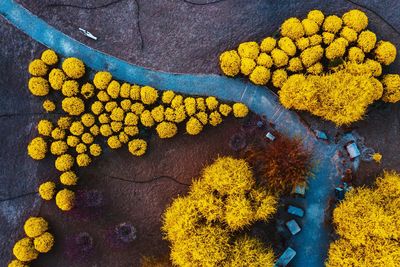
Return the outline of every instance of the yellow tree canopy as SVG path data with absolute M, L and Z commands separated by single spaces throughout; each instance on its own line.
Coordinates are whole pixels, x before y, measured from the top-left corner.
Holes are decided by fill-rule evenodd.
M 176 198 L 164 213 L 162 230 L 164 231 L 166 239 L 171 242 L 171 259 L 174 265 L 180 266 L 273 266 L 274 260 L 274 255 L 271 249 L 264 247 L 262 243 L 256 239 L 238 235 L 238 231 L 257 221 L 266 220 L 276 212 L 276 198 L 267 194 L 263 189 L 256 187 L 252 172 L 246 161 L 225 157 L 220 159 L 204 169 L 202 177 L 193 183 L 187 196 Z
M 377 179 L 375 188 L 361 188 L 355 189 L 348 193 L 345 198 L 334 211 L 333 216 L 333 220 L 337 233 L 341 237 L 330 245 L 326 266 L 330 267 L 353 266 L 367 266 L 371 267 L 392 266 L 400 266 L 400 175 L 394 172 L 385 172 L 383 176 Z

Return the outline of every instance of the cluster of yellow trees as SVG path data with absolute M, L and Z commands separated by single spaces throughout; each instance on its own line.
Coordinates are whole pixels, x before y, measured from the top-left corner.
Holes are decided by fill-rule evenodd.
M 223 52 L 220 56 L 220 66 L 223 73 L 232 77 L 241 74 L 249 77 L 250 81 L 258 85 L 265 85 L 269 82 L 278 89 L 281 102 L 287 108 L 293 108 L 299 110 L 307 110 L 313 114 L 334 122 L 338 125 L 347 124 L 362 119 L 368 105 L 377 100 L 381 99 L 386 102 L 394 103 L 400 101 L 400 76 L 396 74 L 382 75 L 382 66 L 390 65 L 395 59 L 397 54 L 397 48 L 389 41 L 378 41 L 375 33 L 367 29 L 368 23 L 368 18 L 365 13 L 359 10 L 350 10 L 341 17 L 334 15 L 325 16 L 320 10 L 313 10 L 308 13 L 307 17 L 301 20 L 294 17 L 285 20 L 280 28 L 281 37 L 277 39 L 270 37 L 263 39 L 261 43 L 253 42 L 245 42 L 240 44 L 237 49 Z M 360 83 L 362 88 L 369 88 L 367 93 L 358 89 Z M 353 71 L 349 71 L 348 64 L 352 65 Z M 297 82 L 298 88 L 292 85 Z M 371 94 L 375 95 L 380 97 L 371 97 Z M 342 82 L 344 78 L 348 83 Z
M 345 199 L 335 209 L 333 215 L 333 220 L 337 234 L 341 237 L 330 245 L 328 258 L 326 266 L 331 267 L 354 266 L 383 267 L 381 266 L 400 266 L 400 174 L 393 172 L 384 172 L 383 177 L 377 178 L 375 188 L 358 188 L 347 193 Z
M 170 90 L 162 93 L 149 86 L 131 85 L 127 83 L 121 84 L 113 78 L 109 72 L 101 71 L 95 74 L 92 83 L 85 82 L 87 73 L 83 62 L 76 58 L 66 58 L 58 67 L 59 57 L 53 50 L 46 50 L 42 54 L 40 59 L 35 59 L 29 64 L 28 71 L 32 75 L 28 83 L 28 88 L 33 95 L 40 97 L 50 97 L 43 102 L 43 107 L 46 112 L 54 112 L 57 108 L 67 113 L 56 121 L 40 120 L 37 126 L 39 136 L 30 141 L 27 149 L 30 156 L 36 160 L 42 160 L 50 153 L 56 157 L 54 164 L 56 169 L 61 172 L 60 181 L 63 186 L 73 186 L 77 184 L 79 179 L 73 168 L 86 167 L 92 162 L 92 158 L 100 156 L 103 150 L 99 141 L 100 136 L 105 138 L 110 149 L 119 149 L 126 143 L 130 152 L 133 156 L 143 156 L 147 150 L 147 142 L 139 137 L 141 131 L 145 128 L 154 128 L 160 138 L 172 138 L 178 133 L 178 123 L 186 123 L 186 133 L 190 135 L 197 135 L 208 125 L 217 126 L 230 114 L 239 119 L 247 116 L 249 110 L 243 103 L 236 103 L 230 105 L 221 103 L 214 97 L 185 97 Z M 55 194 L 56 205 L 63 211 L 68 211 L 74 207 L 75 193 L 69 189 L 62 189 L 56 193 L 56 185 L 52 180 L 42 184 L 39 188 L 39 194 L 45 200 L 52 200 Z M 61 92 L 62 98 L 60 107 L 49 98 L 56 99 L 52 95 Z
M 256 221 L 264 221 L 271 217 L 276 211 L 276 205 L 277 201 L 274 196 L 267 194 L 264 189 L 256 186 L 251 169 L 246 161 L 227 157 L 217 159 L 213 164 L 204 169 L 201 178 L 193 182 L 187 196 L 181 196 L 175 199 L 171 205 L 166 210 L 163 216 L 163 229 L 166 239 L 171 242 L 171 258 L 174 265 L 182 266 L 274 266 L 274 255 L 271 249 L 266 247 L 258 240 L 238 233 Z

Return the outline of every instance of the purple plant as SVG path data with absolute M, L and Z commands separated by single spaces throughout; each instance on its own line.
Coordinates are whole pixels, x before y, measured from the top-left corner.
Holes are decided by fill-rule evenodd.
M 136 235 L 137 231 L 136 229 L 132 224 L 124 222 L 117 225 L 116 226 L 114 230 L 117 240 L 121 241 L 124 243 L 130 243 L 134 241 L 137 237 Z
M 65 252 L 67 257 L 71 260 L 73 261 L 78 260 L 82 260 L 86 259 L 92 254 L 93 250 L 93 246 L 94 244 L 92 236 L 89 233 L 85 232 L 81 232 L 69 238 L 66 241 L 66 248 Z
M 230 148 L 234 151 L 239 151 L 245 148 L 247 144 L 246 137 L 243 133 L 235 133 L 230 139 L 229 144 Z

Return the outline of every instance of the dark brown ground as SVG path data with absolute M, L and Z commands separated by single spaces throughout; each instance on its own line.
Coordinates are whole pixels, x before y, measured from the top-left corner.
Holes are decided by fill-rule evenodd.
M 181 183 L 190 184 L 193 177 L 198 177 L 203 167 L 209 164 L 218 156 L 229 155 L 234 153 L 229 147 L 228 143 L 230 136 L 240 128 L 241 122 L 233 118 L 229 118 L 218 127 L 209 127 L 199 135 L 194 137 L 182 133 L 170 140 L 162 140 L 154 136 L 149 143 L 149 151 L 144 157 L 136 158 L 131 155 L 125 147 L 117 151 L 107 150 L 100 158 L 87 168 L 80 171 L 81 184 L 78 189 L 96 189 L 103 193 L 105 206 L 89 209 L 78 208 L 70 212 L 66 213 L 59 211 L 54 202 L 43 203 L 39 215 L 49 220 L 52 231 L 56 235 L 57 243 L 54 249 L 46 255 L 41 255 L 32 266 L 122 266 L 138 266 L 141 255 L 150 255 L 156 256 L 168 253 L 168 243 L 162 240 L 161 227 L 161 215 L 169 203 L 177 196 L 186 192 L 189 187 L 166 178 L 162 178 L 152 182 L 140 184 L 134 181 L 147 181 L 160 176 L 171 176 Z M 66 239 L 84 231 L 89 232 L 94 238 L 95 248 L 92 256 L 82 260 L 74 261 L 64 256 L 70 249 L 65 244 Z M 112 242 L 111 233 L 113 227 L 122 222 L 130 222 L 138 229 L 138 238 L 131 245 L 121 247 Z M 112 177 L 116 177 L 133 181 L 132 182 L 122 181 Z

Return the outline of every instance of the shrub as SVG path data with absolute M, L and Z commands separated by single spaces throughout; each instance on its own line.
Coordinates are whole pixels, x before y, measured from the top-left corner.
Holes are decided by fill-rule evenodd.
M 342 19 L 335 15 L 331 15 L 327 17 L 326 17 L 322 26 L 324 31 L 330 32 L 334 34 L 338 32 L 342 27 L 342 23 L 343 23 Z
M 247 76 L 250 75 L 256 66 L 256 63 L 254 59 L 247 58 L 243 58 L 241 61 L 240 70 L 242 74 Z
M 397 50 L 395 46 L 390 42 L 386 41 L 379 41 L 375 49 L 375 59 L 382 64 L 386 65 L 390 65 L 395 59 L 397 54 Z
M 233 104 L 233 113 L 236 118 L 242 118 L 246 116 L 248 116 L 247 115 L 249 111 L 246 105 L 245 105 L 241 103 L 237 103 Z
M 67 137 L 67 143 L 69 147 L 76 147 L 79 143 L 80 141 L 78 137 L 70 135 L 70 136 Z
M 61 155 L 67 152 L 68 148 L 68 144 L 64 141 L 60 140 L 55 140 L 57 141 L 53 141 L 50 146 L 50 150 L 51 154 L 56 155 Z
M 75 203 L 75 193 L 72 191 L 67 189 L 63 189 L 58 192 L 56 196 L 56 205 L 63 211 L 68 211 L 72 209 L 74 207 Z
M 54 128 L 51 134 L 51 137 L 55 140 L 60 140 L 65 138 L 65 130 L 62 129 L 58 127 Z
M 219 58 L 220 63 L 220 67 L 222 71 L 225 75 L 233 77 L 237 75 L 239 73 L 240 69 L 240 65 L 241 63 L 240 58 L 238 54 L 235 50 L 229 50 L 231 51 L 226 51 L 221 54 Z M 163 102 L 167 104 L 171 102 L 170 97 L 169 98 L 167 94 L 165 100 L 163 96 Z
M 32 77 L 29 79 L 28 86 L 28 87 L 31 93 L 36 96 L 44 96 L 48 94 L 49 92 L 49 84 L 47 80 L 41 77 Z
M 151 104 L 155 103 L 158 97 L 158 93 L 157 90 L 149 86 L 145 86 L 141 88 L 140 93 L 140 97 L 142 102 L 147 105 L 151 105 Z
M 249 79 L 255 84 L 260 85 L 264 85 L 269 81 L 270 77 L 270 70 L 267 68 L 263 66 L 256 66 L 252 72 L 251 73 Z
M 285 37 L 285 36 L 288 37 L 293 40 L 296 40 L 304 36 L 305 33 L 304 30 L 303 26 L 300 21 L 296 18 L 292 17 L 284 21 L 282 25 L 281 26 L 281 35 Z
M 209 124 L 213 126 L 216 126 L 220 124 L 221 122 L 222 124 L 222 119 L 221 115 L 218 111 L 214 111 L 209 114 Z
M 134 139 L 128 143 L 128 148 L 130 153 L 135 156 L 141 156 L 146 153 L 147 147 L 147 143 L 145 140 L 139 139 Z
M 48 230 L 48 224 L 46 220 L 44 218 L 40 217 L 29 217 L 31 218 L 27 219 L 24 225 L 24 230 L 27 236 L 32 238 L 37 237 L 41 235 Z
M 108 85 L 111 81 L 112 80 L 112 76 L 109 72 L 103 71 L 99 71 L 101 72 L 97 72 L 94 77 L 93 82 L 96 88 L 102 90 L 106 89 Z
M 45 158 L 47 151 L 47 144 L 45 140 L 41 137 L 37 137 L 30 141 L 27 149 L 28 151 L 28 155 L 32 158 L 36 160 L 40 160 Z
M 62 100 L 62 109 L 70 115 L 75 116 L 79 115 L 83 113 L 85 109 L 85 105 L 82 99 L 77 97 L 67 97 Z
M 136 85 L 132 85 L 130 91 L 130 98 L 133 100 L 140 100 L 140 94 L 141 90 L 140 86 Z
M 319 10 L 312 10 L 307 14 L 307 18 L 315 22 L 320 26 L 321 26 L 324 20 L 324 14 Z
M 388 74 L 383 77 L 383 78 L 382 82 L 384 87 L 384 90 L 382 100 L 386 102 L 393 103 L 400 101 L 400 75 L 396 74 Z
M 84 126 L 81 121 L 76 121 L 72 122 L 72 123 L 69 129 L 69 130 L 73 135 L 78 136 L 82 135 L 84 131 Z
M 184 100 L 185 109 L 188 116 L 191 116 L 195 114 L 196 112 L 196 99 L 192 97 L 186 97 Z
M 122 108 L 116 107 L 118 108 L 114 108 L 111 113 L 110 118 L 114 121 L 123 121 L 124 119 L 124 110 Z
M 131 85 L 127 83 L 123 83 L 120 88 L 120 97 L 125 98 L 129 98 L 130 96 Z
M 40 185 L 38 190 L 39 192 L 40 197 L 45 200 L 50 200 L 54 197 L 55 191 L 56 186 L 54 182 L 50 181 L 43 183 Z
M 377 178 L 374 188 L 367 188 L 363 187 L 355 189 L 347 193 L 344 200 L 338 204 L 333 213 L 333 221 L 336 231 L 340 238 L 331 243 L 328 254 L 328 259 L 326 263 L 328 267 L 353 265 L 354 266 L 396 266 L 400 264 L 400 260 L 398 239 L 400 235 L 400 228 L 397 226 L 400 219 L 400 214 L 398 211 L 398 205 L 400 198 L 400 175 L 394 172 L 385 172 L 382 177 Z
M 276 46 L 277 41 L 272 37 L 267 37 L 261 41 L 260 50 L 263 52 L 268 53 L 272 51 Z
M 285 70 L 283 69 L 278 69 L 274 71 L 272 77 L 272 82 L 275 87 L 280 88 L 282 87 L 286 80 L 287 80 L 288 76 Z
M 118 98 L 119 97 L 120 89 L 120 84 L 116 81 L 114 80 L 110 82 L 107 88 L 107 92 L 110 97 L 114 99 Z
M 175 95 L 175 96 L 171 102 L 171 108 L 176 109 L 181 106 L 183 105 L 183 96 L 179 95 Z
M 51 87 L 56 90 L 60 90 L 61 89 L 64 82 L 67 78 L 63 71 L 61 69 L 55 68 L 51 70 L 49 74 L 49 82 Z
M 113 149 L 117 149 L 121 147 L 122 145 L 117 136 L 110 136 L 107 141 L 108 146 Z
M 24 263 L 23 262 L 16 259 L 14 260 L 12 260 L 8 265 L 8 267 L 30 267 Z
M 307 36 L 311 36 L 315 34 L 319 31 L 319 25 L 314 21 L 310 19 L 306 18 L 307 19 L 303 19 L 302 22 L 301 22 L 304 29 L 305 33 Z
M 45 136 L 50 136 L 53 128 L 53 123 L 48 120 L 40 120 L 37 126 L 38 129 L 38 133 Z
M 266 146 L 261 146 L 251 145 L 244 153 L 244 157 L 251 165 L 257 177 L 260 178 L 260 184 L 266 186 L 274 191 L 278 193 L 288 193 L 295 186 L 306 182 L 308 177 L 311 175 L 311 154 L 309 150 L 304 149 L 300 141 L 296 139 L 291 139 L 284 136 L 279 136 L 275 141 Z
M 90 144 L 89 150 L 91 155 L 94 156 L 100 156 L 102 151 L 101 146 L 97 144 L 92 144 L 91 146 Z
M 143 125 L 143 126 L 148 127 L 152 127 L 154 124 L 154 120 L 152 116 L 151 117 L 151 112 L 148 110 L 146 110 L 142 112 L 140 116 L 140 120 Z
M 55 65 L 58 61 L 58 57 L 56 53 L 52 50 L 50 49 L 48 49 L 44 51 L 41 56 L 41 59 L 45 64 L 50 65 Z
M 159 123 L 156 128 L 157 133 L 160 138 L 171 138 L 177 134 L 178 130 L 178 129 L 175 123 L 169 122 L 164 122 L 166 121 Z
M 48 99 L 44 101 L 42 105 L 43 109 L 47 112 L 53 112 L 56 108 L 56 106 L 54 102 L 50 100 L 48 100 Z
M 88 99 L 94 96 L 94 93 L 95 89 L 93 85 L 89 83 L 84 83 L 86 84 L 82 85 L 80 92 L 84 97 L 86 99 Z
M 377 39 L 375 33 L 371 32 L 373 31 L 365 30 L 360 33 L 357 40 L 357 45 L 364 51 L 362 52 L 368 53 L 375 47 Z
M 52 248 L 54 244 L 54 239 L 53 235 L 48 232 L 46 232 L 44 233 L 38 237 L 34 238 L 34 246 L 37 251 L 41 253 L 45 253 L 49 252 Z
M 257 59 L 259 52 L 259 47 L 257 43 L 255 42 L 243 42 L 245 43 L 241 43 L 238 48 L 238 53 L 241 58 Z
M 257 65 L 259 65 L 267 68 L 271 68 L 273 64 L 273 60 L 272 60 L 271 56 L 265 53 L 260 53 L 256 61 Z
M 168 91 L 164 91 L 162 95 L 162 102 L 165 104 L 170 104 L 174 97 L 175 97 L 175 93 L 171 90 L 166 90 Z M 220 57 L 220 61 L 222 56 L 222 54 Z M 241 62 L 237 63 L 240 64 L 240 63 Z M 237 74 L 236 72 L 235 76 Z M 226 75 L 228 75 L 227 73 Z M 240 62 L 240 59 L 239 60 Z M 238 71 L 239 73 L 239 70 Z
M 164 119 L 164 106 L 162 105 L 160 105 L 156 107 L 151 110 L 151 114 L 154 120 L 154 121 L 158 122 L 162 122 Z
M 287 65 L 289 59 L 287 54 L 284 51 L 277 48 L 276 48 L 272 50 L 271 55 L 272 58 L 275 66 L 279 68 L 279 67 L 283 67 L 283 66 Z
M 350 28 L 351 28 L 357 32 L 360 32 L 365 29 L 368 25 L 368 18 L 364 12 L 354 9 L 356 10 L 351 10 L 345 13 L 342 17 L 344 24 Z
M 91 162 L 91 159 L 89 155 L 87 154 L 83 153 L 78 155 L 77 154 L 76 161 L 78 166 L 80 167 L 84 167 L 88 166 Z
M 199 134 L 202 130 L 203 129 L 203 125 L 199 120 L 194 117 L 190 117 L 190 118 L 186 123 L 186 132 L 191 135 L 195 135 Z
M 62 155 L 57 157 L 57 158 L 55 161 L 55 165 L 56 169 L 62 172 L 64 172 L 70 170 L 73 166 L 74 162 L 74 158 L 69 154 L 64 154 Z
M 124 132 L 129 136 L 134 136 L 139 134 L 139 130 L 137 126 L 125 126 L 124 128 Z
M 232 109 L 233 108 L 226 104 L 221 104 L 219 107 L 219 111 L 223 116 L 227 116 L 231 113 Z
M 48 68 L 46 64 L 40 59 L 34 59 L 29 65 L 29 66 L 28 70 L 31 75 L 36 76 L 44 76 L 47 74 Z
M 33 242 L 34 241 L 30 238 L 26 237 L 16 242 L 13 248 L 13 253 L 15 257 L 19 260 L 23 262 L 29 262 L 36 259 L 38 257 L 39 253 L 35 250 Z
M 344 27 L 343 27 L 340 33 L 340 36 L 344 38 L 349 42 L 355 42 L 357 39 L 357 32 L 351 28 L 346 26 Z
M 67 58 L 63 61 L 62 66 L 63 71 L 64 71 L 67 76 L 73 79 L 78 79 L 82 77 L 85 73 L 85 67 L 83 62 L 79 59 L 72 57 L 71 58 Z
M 324 52 L 323 48 L 320 45 L 305 49 L 300 55 L 301 60 L 305 67 L 309 67 L 316 63 L 316 62 L 320 61 L 323 56 L 323 52 Z
M 63 83 L 62 88 L 61 90 L 63 95 L 69 97 L 77 95 L 79 92 L 79 84 L 77 81 L 73 80 L 68 80 Z
M 274 197 L 264 194 L 262 189 L 255 187 L 255 182 L 248 164 L 244 161 L 228 157 L 220 158 L 211 165 L 205 168 L 201 179 L 193 182 L 186 197 L 177 197 L 163 215 L 163 225 L 162 229 L 165 233 L 166 237 L 171 243 L 171 257 L 173 264 L 180 266 L 194 265 L 199 266 L 232 266 L 237 262 L 243 262 L 251 266 L 255 266 L 263 260 L 267 260 L 266 254 L 270 255 L 270 260 L 263 262 L 262 266 L 273 266 L 273 252 L 269 249 L 262 248 L 261 243 L 246 237 L 246 245 L 238 248 L 232 245 L 237 238 L 241 238 L 237 231 L 258 220 L 266 220 L 275 212 L 276 201 Z M 269 211 L 264 213 L 262 218 L 256 218 L 257 210 L 262 209 L 266 211 L 266 204 L 270 207 Z M 263 196 L 257 199 L 253 197 L 255 191 Z
M 63 172 L 60 176 L 60 181 L 62 184 L 71 186 L 72 185 L 76 185 L 78 180 L 78 176 L 72 171 L 66 171 L 68 172 Z

